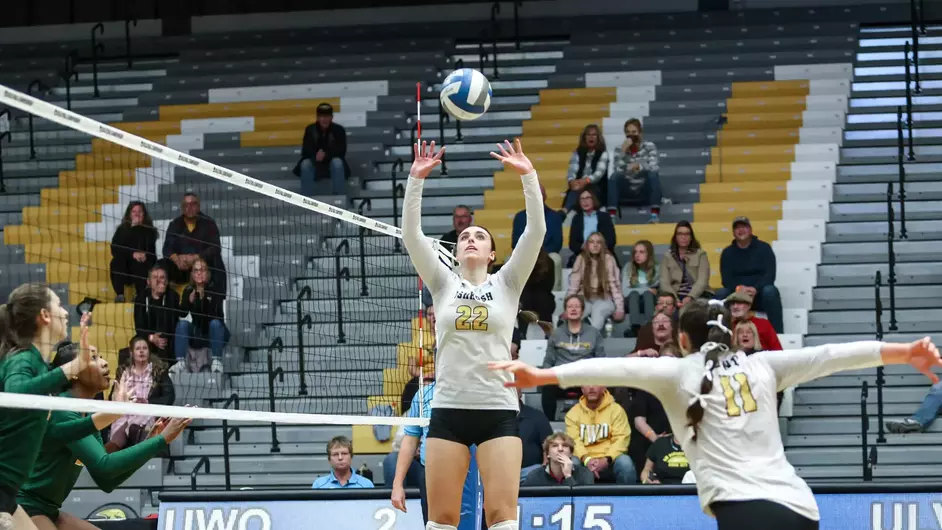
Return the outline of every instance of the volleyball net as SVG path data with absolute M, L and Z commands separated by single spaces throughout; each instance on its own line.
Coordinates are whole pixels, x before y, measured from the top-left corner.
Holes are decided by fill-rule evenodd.
M 330 181 L 315 181 L 315 198 L 300 195 L 300 180 L 291 172 L 300 155 L 301 128 L 295 138 L 251 138 L 239 132 L 219 133 L 199 126 L 232 114 L 232 109 L 217 104 L 161 107 L 155 121 L 105 124 L 0 85 L 0 104 L 12 108 L 11 141 L 4 146 L 6 192 L 21 202 L 7 202 L 0 295 L 5 300 L 14 286 L 25 282 L 48 282 L 69 310 L 73 339 L 79 340 L 79 314 L 92 309 L 89 343 L 108 361 L 113 374 L 130 369 L 137 357 L 131 340 L 143 336 L 151 353 L 164 360 L 173 395 L 155 395 L 158 403 L 199 406 L 185 412 L 171 408 L 152 409 L 155 415 L 223 419 L 239 408 L 239 419 L 269 422 L 365 424 L 425 423 L 401 418 L 404 389 L 433 374 L 434 334 L 421 310 L 420 282 L 401 243 L 392 197 L 353 199 L 330 193 Z M 0 406 L 130 412 L 149 406 L 123 403 L 73 404 L 53 397 L 34 400 L 0 394 Z M 26 123 L 33 120 L 33 141 L 27 144 Z M 436 243 L 443 259 L 451 260 L 451 251 Z M 314 112 L 302 105 L 285 113 Z M 19 194 L 42 187 L 40 195 Z

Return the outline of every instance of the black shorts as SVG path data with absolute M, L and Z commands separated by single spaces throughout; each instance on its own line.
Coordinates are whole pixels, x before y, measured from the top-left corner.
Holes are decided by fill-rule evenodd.
M 710 507 L 716 517 L 719 530 L 751 530 L 755 529 L 770 530 L 819 530 L 819 522 L 809 519 L 778 503 L 765 500 L 755 500 L 751 501 L 727 501 L 711 503 Z
M 518 411 L 512 410 L 484 410 L 436 408 L 432 410 L 427 437 L 448 440 L 468 446 L 479 445 L 490 440 L 503 437 L 519 437 L 519 430 L 517 420 Z
M 0 486 L 0 512 L 4 512 L 12 514 L 16 512 L 17 506 L 16 492 L 6 488 L 7 487 Z

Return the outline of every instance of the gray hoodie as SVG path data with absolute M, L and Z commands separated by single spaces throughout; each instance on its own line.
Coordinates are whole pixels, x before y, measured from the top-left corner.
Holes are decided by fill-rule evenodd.
M 584 359 L 596 357 L 604 357 L 603 337 L 599 331 L 586 323 L 583 323 L 579 332 L 574 334 L 569 331 L 568 323 L 562 323 L 552 334 L 547 342 L 546 352 L 542 366 L 544 368 L 550 368 Z

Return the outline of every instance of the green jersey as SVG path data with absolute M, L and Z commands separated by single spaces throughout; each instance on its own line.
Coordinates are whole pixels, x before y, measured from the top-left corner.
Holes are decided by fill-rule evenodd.
M 105 451 L 104 443 L 98 431 L 76 440 L 67 440 L 51 435 L 61 427 L 82 419 L 81 413 L 55 411 L 49 421 L 49 432 L 43 442 L 41 451 L 28 480 L 20 489 L 17 500 L 30 516 L 45 515 L 55 522 L 59 510 L 76 483 L 84 467 L 95 482 L 104 492 L 110 492 L 119 486 L 135 472 L 158 454 L 167 445 L 163 436 L 155 436 L 129 448 L 109 454 Z
M 0 408 L 0 457 L 0 486 L 16 492 L 27 479 L 39 452 L 50 413 L 45 411 Z M 0 362 L 0 391 L 6 392 L 43 395 L 60 393 L 69 382 L 61 368 L 50 370 L 40 353 L 34 346 L 27 349 L 8 354 Z M 82 437 L 96 431 L 90 417 L 65 425 L 59 432 L 60 436 L 71 438 Z

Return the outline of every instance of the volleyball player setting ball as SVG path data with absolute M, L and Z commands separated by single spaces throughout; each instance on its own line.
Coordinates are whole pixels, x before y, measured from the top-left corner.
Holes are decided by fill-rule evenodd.
M 550 369 L 535 368 L 518 361 L 491 363 L 491 368 L 500 373 L 513 374 L 517 379 L 508 386 L 528 387 L 546 385 L 575 388 L 581 384 L 636 387 L 653 394 L 663 405 L 674 433 L 678 434 L 695 476 L 701 506 L 708 515 L 716 516 L 719 529 L 808 530 L 819 529 L 819 514 L 814 495 L 785 457 L 778 424 L 776 392 L 843 370 L 863 369 L 891 364 L 910 364 L 936 383 L 939 379 L 930 370 L 942 365 L 937 347 L 927 338 L 908 344 L 865 342 L 819 346 L 790 351 L 766 351 L 749 356 L 731 349 L 730 315 L 721 304 L 697 301 L 684 308 L 680 317 L 679 345 L 684 358 L 606 358 L 580 361 Z
M 438 349 L 435 392 L 426 444 L 426 482 L 428 494 L 429 519 L 426 530 L 455 530 L 459 521 L 462 491 L 470 459 L 469 447 L 477 444 L 477 461 L 483 485 L 485 518 L 490 530 L 517 530 L 517 508 L 522 451 L 517 425 L 518 399 L 509 373 L 489 371 L 488 362 L 511 361 L 510 344 L 521 292 L 534 266 L 546 232 L 541 192 L 536 172 L 517 139 L 513 145 L 507 140 L 492 156 L 521 175 L 526 208 L 527 225 L 512 255 L 498 273 L 492 275 L 488 272 L 496 257 L 494 239 L 485 228 L 472 225 L 458 235 L 457 247 L 458 273 L 439 261 L 437 252 L 421 230 L 421 199 L 425 179 L 440 162 L 444 149 L 436 153 L 434 143 L 413 146 L 415 157 L 406 189 L 402 217 L 402 238 L 414 266 L 431 293 L 436 311 L 436 341 Z

